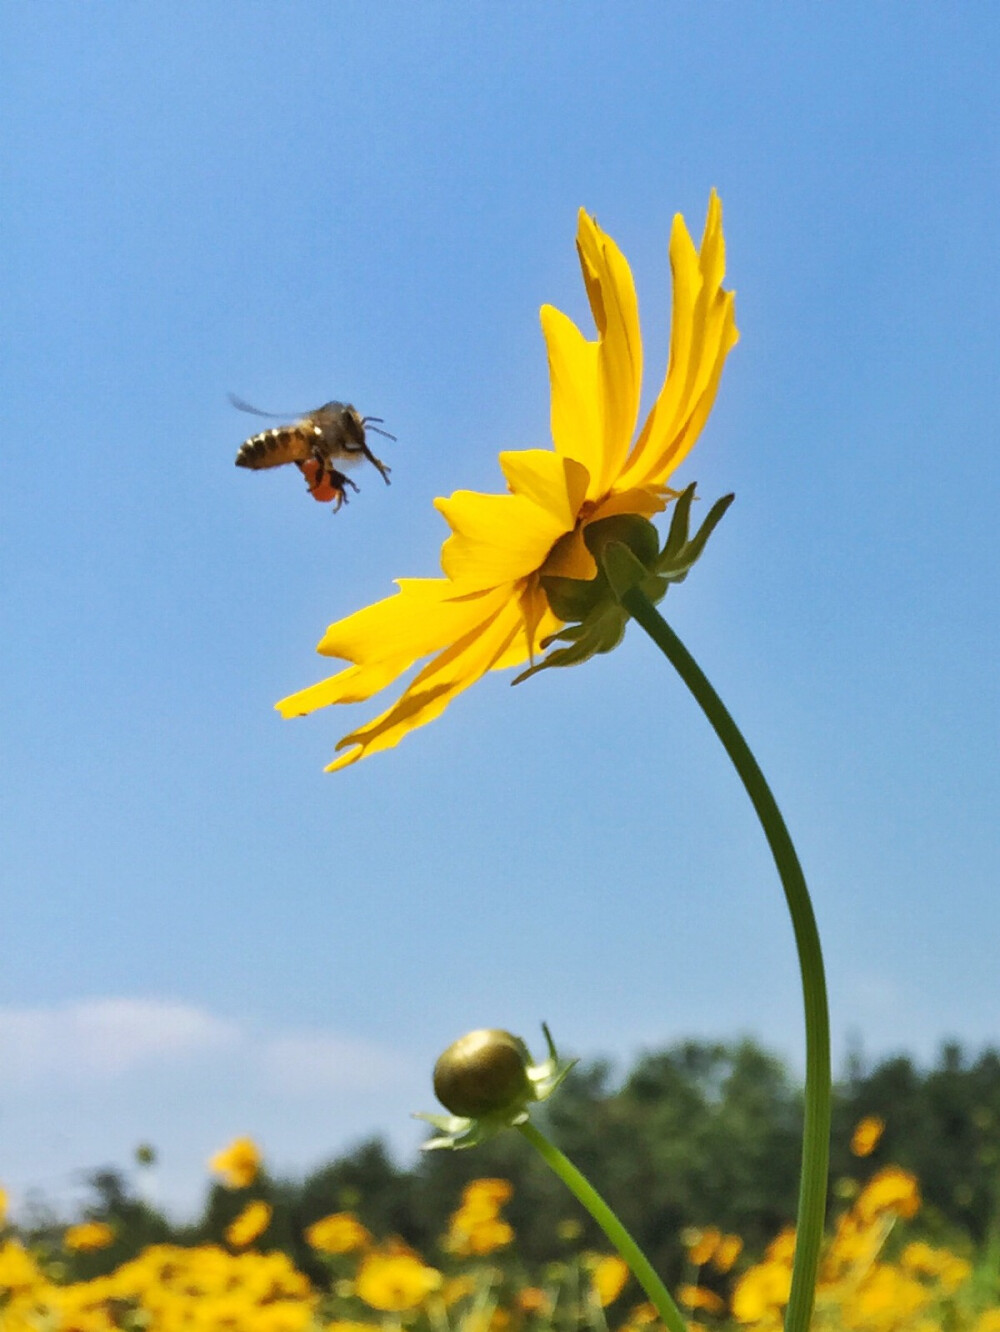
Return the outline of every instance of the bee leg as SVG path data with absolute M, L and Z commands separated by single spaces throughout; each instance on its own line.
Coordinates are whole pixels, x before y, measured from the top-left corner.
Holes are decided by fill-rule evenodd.
M 376 467 L 386 484 L 390 484 L 389 475 L 391 468 L 376 457 L 368 447 L 364 443 L 362 450 L 367 459 Z

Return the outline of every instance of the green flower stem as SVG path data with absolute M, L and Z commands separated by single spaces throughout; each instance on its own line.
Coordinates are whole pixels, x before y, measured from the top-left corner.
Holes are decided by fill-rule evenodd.
M 673 1332 L 687 1332 L 687 1322 L 661 1280 L 636 1242 L 611 1209 L 582 1174 L 545 1136 L 529 1119 L 517 1126 L 518 1130 L 539 1152 L 548 1165 L 597 1222 L 633 1273 L 655 1307 L 666 1327 Z
M 793 926 L 800 967 L 805 1011 L 806 1043 L 806 1070 L 803 1143 L 796 1244 L 790 1296 L 784 1324 L 786 1332 L 806 1332 L 811 1318 L 825 1217 L 828 1175 L 831 1097 L 829 1018 L 821 946 L 807 886 L 791 837 L 772 793 L 752 753 L 725 706 L 687 649 L 643 593 L 636 586 L 620 595 L 623 606 L 645 630 L 680 674 L 712 725 L 738 773 L 762 825 L 780 877 Z

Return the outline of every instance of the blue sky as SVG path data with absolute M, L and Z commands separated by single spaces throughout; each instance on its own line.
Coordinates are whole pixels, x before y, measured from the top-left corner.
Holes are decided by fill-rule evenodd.
M 466 1028 L 500 1024 L 533 1038 L 544 1017 L 568 1050 L 627 1062 L 641 1049 L 686 1036 L 754 1036 L 798 1062 L 802 1047 L 794 951 L 773 869 L 736 779 L 684 689 L 634 627 L 613 655 L 518 688 L 494 675 L 394 751 L 326 776 L 335 741 L 375 707 L 282 722 L 272 702 L 328 673 L 313 649 L 328 622 L 390 592 L 393 577 L 435 575 L 444 526 L 431 501 L 458 488 L 498 489 L 497 451 L 548 443 L 548 382 L 537 308 L 547 300 L 589 327 L 573 244 L 577 207 L 593 211 L 629 257 L 640 293 L 650 402 L 668 352 L 670 218 L 680 210 L 698 235 L 711 186 L 721 191 L 741 335 L 705 433 L 679 479 L 738 496 L 704 559 L 664 608 L 754 744 L 801 849 L 826 947 L 836 1048 L 931 1055 L 945 1036 L 976 1046 L 1000 1039 L 997 616 L 998 13 L 994 5 L 330 4 L 68 6 L 42 1 L 1 10 L 3 186 L 0 538 L 2 554 L 4 923 L 0 941 L 0 1183 L 71 1201 L 82 1169 L 127 1159 L 141 1139 L 160 1147 L 159 1197 L 183 1211 L 199 1196 L 205 1158 L 238 1132 L 258 1136 L 275 1170 L 303 1171 L 373 1130 L 408 1152 L 419 1138 L 407 1112 L 432 1106 L 428 1072 L 438 1051 Z M 227 404 L 226 392 L 293 413 L 339 397 L 387 420 L 393 486 L 359 473 L 362 492 L 337 516 L 309 500 L 297 473 L 235 471 L 234 451 L 254 424 Z

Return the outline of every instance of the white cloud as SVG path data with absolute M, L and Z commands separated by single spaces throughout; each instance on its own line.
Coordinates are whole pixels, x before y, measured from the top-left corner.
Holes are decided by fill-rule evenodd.
M 220 1050 L 237 1042 L 241 1037 L 236 1025 L 194 1006 L 176 1002 L 141 998 L 98 998 L 45 1008 L 0 1007 L 0 1063 L 6 1084 L 53 1080 L 70 1081 L 101 1079 L 127 1073 L 133 1069 Z
M 343 1093 L 363 1093 L 398 1085 L 412 1073 L 408 1062 L 388 1050 L 366 1042 L 323 1033 L 293 1033 L 272 1038 L 265 1043 L 261 1053 L 261 1072 L 270 1090 L 298 1095 L 328 1092 Z

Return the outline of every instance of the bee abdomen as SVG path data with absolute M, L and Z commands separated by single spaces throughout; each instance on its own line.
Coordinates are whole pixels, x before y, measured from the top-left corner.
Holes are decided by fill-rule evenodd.
M 237 466 L 253 469 L 260 469 L 280 466 L 291 462 L 306 461 L 311 455 L 311 443 L 298 426 L 286 426 L 267 430 L 246 440 L 239 449 L 235 461 Z

